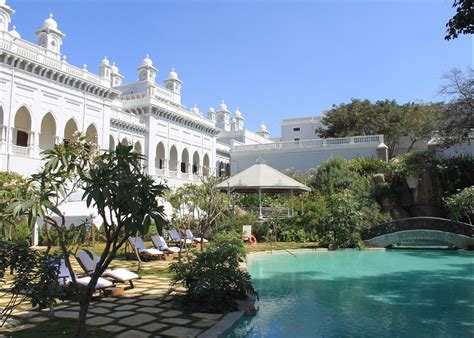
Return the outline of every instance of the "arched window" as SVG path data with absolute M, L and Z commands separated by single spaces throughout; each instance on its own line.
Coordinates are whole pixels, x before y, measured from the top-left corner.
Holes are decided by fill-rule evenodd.
M 186 149 L 187 148 L 183 149 L 181 160 L 181 172 L 184 173 L 188 172 L 189 156 L 188 150 Z
M 199 154 L 196 150 L 193 155 L 193 159 L 192 172 L 193 174 L 197 174 L 199 173 L 200 161 Z
M 90 124 L 87 129 L 86 132 L 86 140 L 97 145 L 98 143 L 98 135 L 97 130 L 94 124 Z
M 205 154 L 203 158 L 203 174 L 208 176 L 210 167 L 210 162 L 208 154 Z
M 111 134 L 109 137 L 109 150 L 115 150 L 116 145 L 115 144 L 115 140 L 113 136 Z
M 130 142 L 126 139 L 128 138 L 123 138 L 121 142 L 122 145 L 129 146 L 130 144 Z
M 165 163 L 165 150 L 164 146 L 162 142 L 159 142 L 156 148 L 155 165 L 155 167 L 158 169 L 164 169 Z
M 142 154 L 142 149 L 141 145 L 139 141 L 137 141 L 134 146 L 134 152 L 140 154 Z
M 227 163 L 225 166 L 225 176 L 230 176 L 231 172 L 231 168 L 230 163 Z
M 177 169 L 178 157 L 177 150 L 175 146 L 172 146 L 170 149 L 169 169 L 169 170 L 174 171 L 178 170 Z
M 77 125 L 75 121 L 71 117 L 66 124 L 64 134 L 64 139 L 69 140 L 73 140 L 74 138 L 74 133 L 78 131 Z
M 41 130 L 39 138 L 39 146 L 41 150 L 49 149 L 53 147 L 55 143 L 56 133 L 56 123 L 54 118 L 51 113 L 47 113 L 43 118 L 41 124 Z
M 218 171 L 218 175 L 219 177 L 223 177 L 225 173 L 225 166 L 223 162 L 219 162 Z
M 31 131 L 31 115 L 26 107 L 22 106 L 15 114 L 14 126 L 16 133 L 14 140 L 15 145 L 23 147 L 27 147 L 29 143 L 29 139 Z

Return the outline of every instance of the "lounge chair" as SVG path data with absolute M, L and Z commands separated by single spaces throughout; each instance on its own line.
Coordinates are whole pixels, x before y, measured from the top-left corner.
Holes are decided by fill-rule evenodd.
M 195 238 L 190 229 L 187 229 L 186 232 L 186 239 L 192 241 L 192 242 L 201 243 L 201 240 L 204 243 L 208 243 L 208 240 L 204 238 L 196 237 Z
M 193 242 L 192 240 L 188 239 L 182 239 L 180 235 L 176 229 L 170 229 L 168 232 L 169 235 L 172 241 L 176 244 L 181 244 L 181 242 L 184 242 L 184 244 L 192 244 Z
M 86 273 L 86 274 L 91 275 L 95 270 L 97 264 L 99 260 L 99 258 L 94 252 L 86 250 L 80 250 L 76 253 L 76 257 L 80 265 Z M 124 283 L 128 282 L 133 289 L 133 280 L 141 278 L 137 274 L 130 271 L 124 268 L 120 268 L 112 270 L 106 270 L 100 277 L 107 277 L 111 278 L 116 282 Z
M 147 248 L 141 238 L 137 236 L 138 237 L 131 237 L 130 236 L 129 241 L 133 248 L 135 248 L 139 255 L 145 258 L 151 258 L 149 257 L 160 258 L 164 256 L 164 252 L 154 248 Z
M 72 278 L 68 268 L 67 267 L 64 259 L 61 259 L 59 269 L 58 279 L 61 286 L 67 286 L 71 284 L 73 279 Z M 95 288 L 96 291 L 104 291 L 104 295 L 105 293 L 104 289 L 115 286 L 113 282 L 101 277 L 98 278 Z M 91 276 L 81 277 L 76 277 L 76 283 L 81 287 L 87 287 L 91 279 Z
M 169 247 L 168 245 L 162 236 L 155 235 L 151 237 L 152 242 L 156 248 L 162 251 L 167 252 L 173 253 L 177 253 L 181 252 L 182 249 L 178 247 Z

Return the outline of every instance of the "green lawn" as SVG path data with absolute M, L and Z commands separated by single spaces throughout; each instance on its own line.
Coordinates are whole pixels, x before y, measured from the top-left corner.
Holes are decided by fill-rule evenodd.
M 275 250 L 289 250 L 294 249 L 311 248 L 315 248 L 319 247 L 319 243 L 315 242 L 300 243 L 292 242 L 262 242 L 254 245 L 246 244 L 245 248 L 247 253 L 256 252 Z

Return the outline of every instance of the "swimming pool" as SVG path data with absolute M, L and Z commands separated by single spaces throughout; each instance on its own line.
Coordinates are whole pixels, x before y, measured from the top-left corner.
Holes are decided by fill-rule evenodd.
M 390 250 L 344 250 L 299 253 L 292 255 L 285 253 L 259 255 L 248 257 L 248 268 L 255 286 L 261 296 L 257 304 L 259 311 L 255 317 L 244 319 L 227 337 L 341 337 L 345 336 L 384 337 L 472 337 L 474 333 L 474 254 L 454 251 Z

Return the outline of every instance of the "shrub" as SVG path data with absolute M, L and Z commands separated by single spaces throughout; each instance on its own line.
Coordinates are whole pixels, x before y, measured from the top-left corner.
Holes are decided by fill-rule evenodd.
M 463 221 L 467 222 L 471 224 L 474 219 L 474 186 L 466 188 L 459 193 L 443 199 L 448 209 L 449 217 L 457 221 Z
M 474 157 L 465 155 L 460 155 L 460 156 L 441 159 L 440 160 L 437 166 L 438 178 L 439 176 L 442 191 L 444 196 L 449 196 L 459 192 L 465 188 L 470 187 L 474 185 Z
M 350 169 L 354 171 L 360 175 L 366 177 L 371 177 L 375 174 L 382 173 L 386 173 L 389 169 L 388 163 L 379 159 L 371 157 L 358 157 L 350 161 L 349 160 L 349 165 Z
M 182 261 L 171 264 L 170 269 L 175 275 L 172 282 L 173 285 L 181 284 L 187 289 L 181 299 L 184 305 L 192 309 L 199 309 L 200 311 L 215 312 L 219 313 L 232 311 L 237 309 L 236 299 L 244 299 L 251 295 L 258 296 L 251 282 L 250 276 L 247 271 L 242 271 L 239 267 L 239 256 L 246 254 L 240 235 L 234 233 L 227 235 L 217 235 L 212 242 L 208 245 L 206 250 L 201 252 L 194 252 L 187 261 Z
M 307 194 L 302 198 L 294 198 L 292 202 L 293 208 L 293 216 L 287 219 L 282 220 L 277 229 L 278 233 L 277 238 L 282 241 L 311 242 L 319 241 L 324 227 L 324 223 L 328 215 L 326 199 L 323 195 L 312 193 L 314 194 Z
M 28 187 L 26 179 L 17 173 L 1 172 L 0 173 L 0 239 L 18 241 L 29 240 L 31 237 L 31 231 L 27 224 L 27 220 L 25 217 L 19 218 L 14 217 L 11 213 L 7 212 L 7 205 L 13 200 L 21 200 L 26 198 Z
M 329 214 L 327 218 L 324 236 L 324 241 L 328 244 L 333 244 L 338 247 L 362 247 L 361 234 L 362 231 L 379 223 L 383 220 L 383 216 L 379 210 L 379 206 L 374 202 L 353 194 L 350 190 L 331 195 L 328 199 L 328 206 Z
M 312 183 L 313 187 L 324 195 L 329 195 L 340 192 L 346 189 L 355 187 L 361 182 L 361 177 L 354 171 L 352 171 L 349 165 L 349 161 L 339 157 L 335 157 L 321 163 L 319 167 Z

